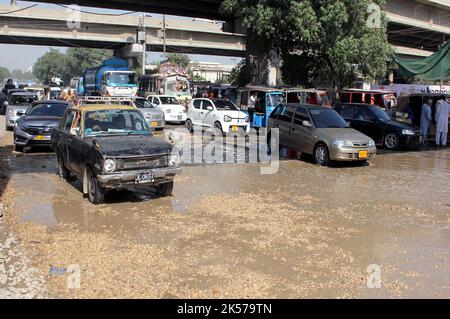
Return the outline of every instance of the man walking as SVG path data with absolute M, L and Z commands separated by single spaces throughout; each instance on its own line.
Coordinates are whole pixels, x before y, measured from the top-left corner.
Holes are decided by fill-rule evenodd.
M 446 100 L 444 96 L 441 96 L 438 101 L 436 105 L 436 113 L 435 117 L 437 129 L 436 127 L 436 144 L 438 147 L 442 146 L 446 146 L 447 142 L 448 127 L 449 105 Z
M 425 145 L 429 144 L 428 143 L 428 139 L 429 129 L 432 118 L 432 114 L 431 107 L 433 103 L 433 99 L 429 99 L 427 103 L 426 103 L 422 106 L 421 121 L 421 130 L 423 139 L 422 142 Z

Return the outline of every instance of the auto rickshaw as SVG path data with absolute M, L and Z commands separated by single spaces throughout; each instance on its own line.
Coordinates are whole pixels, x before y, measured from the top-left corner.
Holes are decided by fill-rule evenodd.
M 260 128 L 267 127 L 267 123 L 271 113 L 280 103 L 285 101 L 285 93 L 281 90 L 265 87 L 256 87 L 248 86 L 238 91 L 237 102 L 237 106 L 244 112 L 248 113 L 251 127 L 256 128 Z M 252 104 L 251 100 L 252 96 L 256 96 L 256 100 L 254 104 L 254 108 L 250 105 Z
M 284 90 L 286 97 L 286 103 L 297 103 L 315 105 L 331 108 L 332 106 L 332 101 L 327 92 L 328 91 L 312 88 L 308 89 L 298 88 L 289 88 Z
M 391 114 L 392 117 L 399 121 L 414 125 L 415 126 L 420 127 L 422 107 L 429 99 L 433 99 L 433 105 L 431 105 L 432 115 L 432 122 L 430 128 L 430 136 L 433 136 L 436 130 L 435 127 L 435 122 L 436 104 L 440 97 L 443 96 L 448 100 L 450 99 L 450 94 L 436 93 L 405 93 L 400 94 L 398 98 L 398 104 Z
M 397 99 L 395 95 L 395 92 L 382 90 L 374 90 L 352 89 L 348 89 L 342 91 L 340 95 L 340 103 L 362 103 L 376 105 L 387 110 L 395 108 L 397 104 Z

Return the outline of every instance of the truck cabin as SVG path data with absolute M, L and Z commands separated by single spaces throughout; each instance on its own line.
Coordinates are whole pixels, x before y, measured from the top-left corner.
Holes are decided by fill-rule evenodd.
M 134 86 L 137 84 L 136 79 L 136 73 L 132 71 L 109 71 L 105 72 L 102 78 L 103 84 L 107 86 L 113 87 L 130 86 Z
M 389 91 L 377 90 L 369 90 L 351 89 L 343 90 L 340 95 L 340 103 L 358 103 L 376 105 L 387 110 L 395 108 L 397 104 L 397 100 L 394 92 Z

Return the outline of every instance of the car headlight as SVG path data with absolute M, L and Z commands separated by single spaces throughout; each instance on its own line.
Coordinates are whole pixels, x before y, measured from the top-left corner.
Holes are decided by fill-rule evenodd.
M 16 121 L 15 126 L 16 127 L 21 130 L 24 131 L 28 128 L 22 124 L 21 121 Z
M 179 155 L 175 154 L 171 154 L 169 158 L 169 166 L 174 167 L 179 166 L 180 162 L 180 158 Z
M 105 172 L 110 173 L 114 172 L 114 171 L 116 168 L 116 163 L 115 159 L 109 158 L 104 161 L 104 166 L 103 164 L 104 170 Z
M 11 109 L 8 110 L 8 115 L 9 117 L 13 117 L 14 115 L 14 111 Z
M 402 131 L 402 135 L 413 135 L 415 134 L 413 130 L 409 129 L 403 129 Z
M 232 118 L 230 116 L 226 115 L 224 117 L 224 121 L 227 122 L 231 122 L 232 120 Z
M 375 142 L 372 140 L 371 139 L 368 143 L 369 148 L 370 147 L 374 147 L 375 146 Z
M 249 117 L 247 117 L 249 116 L 245 117 L 245 122 L 248 123 L 249 121 Z
M 333 146 L 338 148 L 347 147 L 353 147 L 353 143 L 350 141 L 339 140 L 335 140 L 333 143 Z

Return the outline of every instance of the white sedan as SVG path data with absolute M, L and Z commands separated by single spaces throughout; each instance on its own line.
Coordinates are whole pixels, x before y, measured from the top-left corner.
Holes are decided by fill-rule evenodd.
M 216 99 L 198 98 L 200 99 L 195 99 L 190 102 L 187 115 L 186 126 L 188 130 L 192 132 L 195 126 L 200 126 L 206 128 L 212 128 L 217 133 L 246 133 L 250 132 L 250 127 L 249 118 L 247 114 L 239 110 L 235 104 L 228 100 L 220 99 Z
M 187 116 L 186 111 L 184 106 L 180 104 L 178 100 L 175 96 L 163 95 L 155 95 L 147 97 L 148 101 L 155 107 L 159 109 L 164 112 L 165 122 L 180 122 L 185 123 Z

